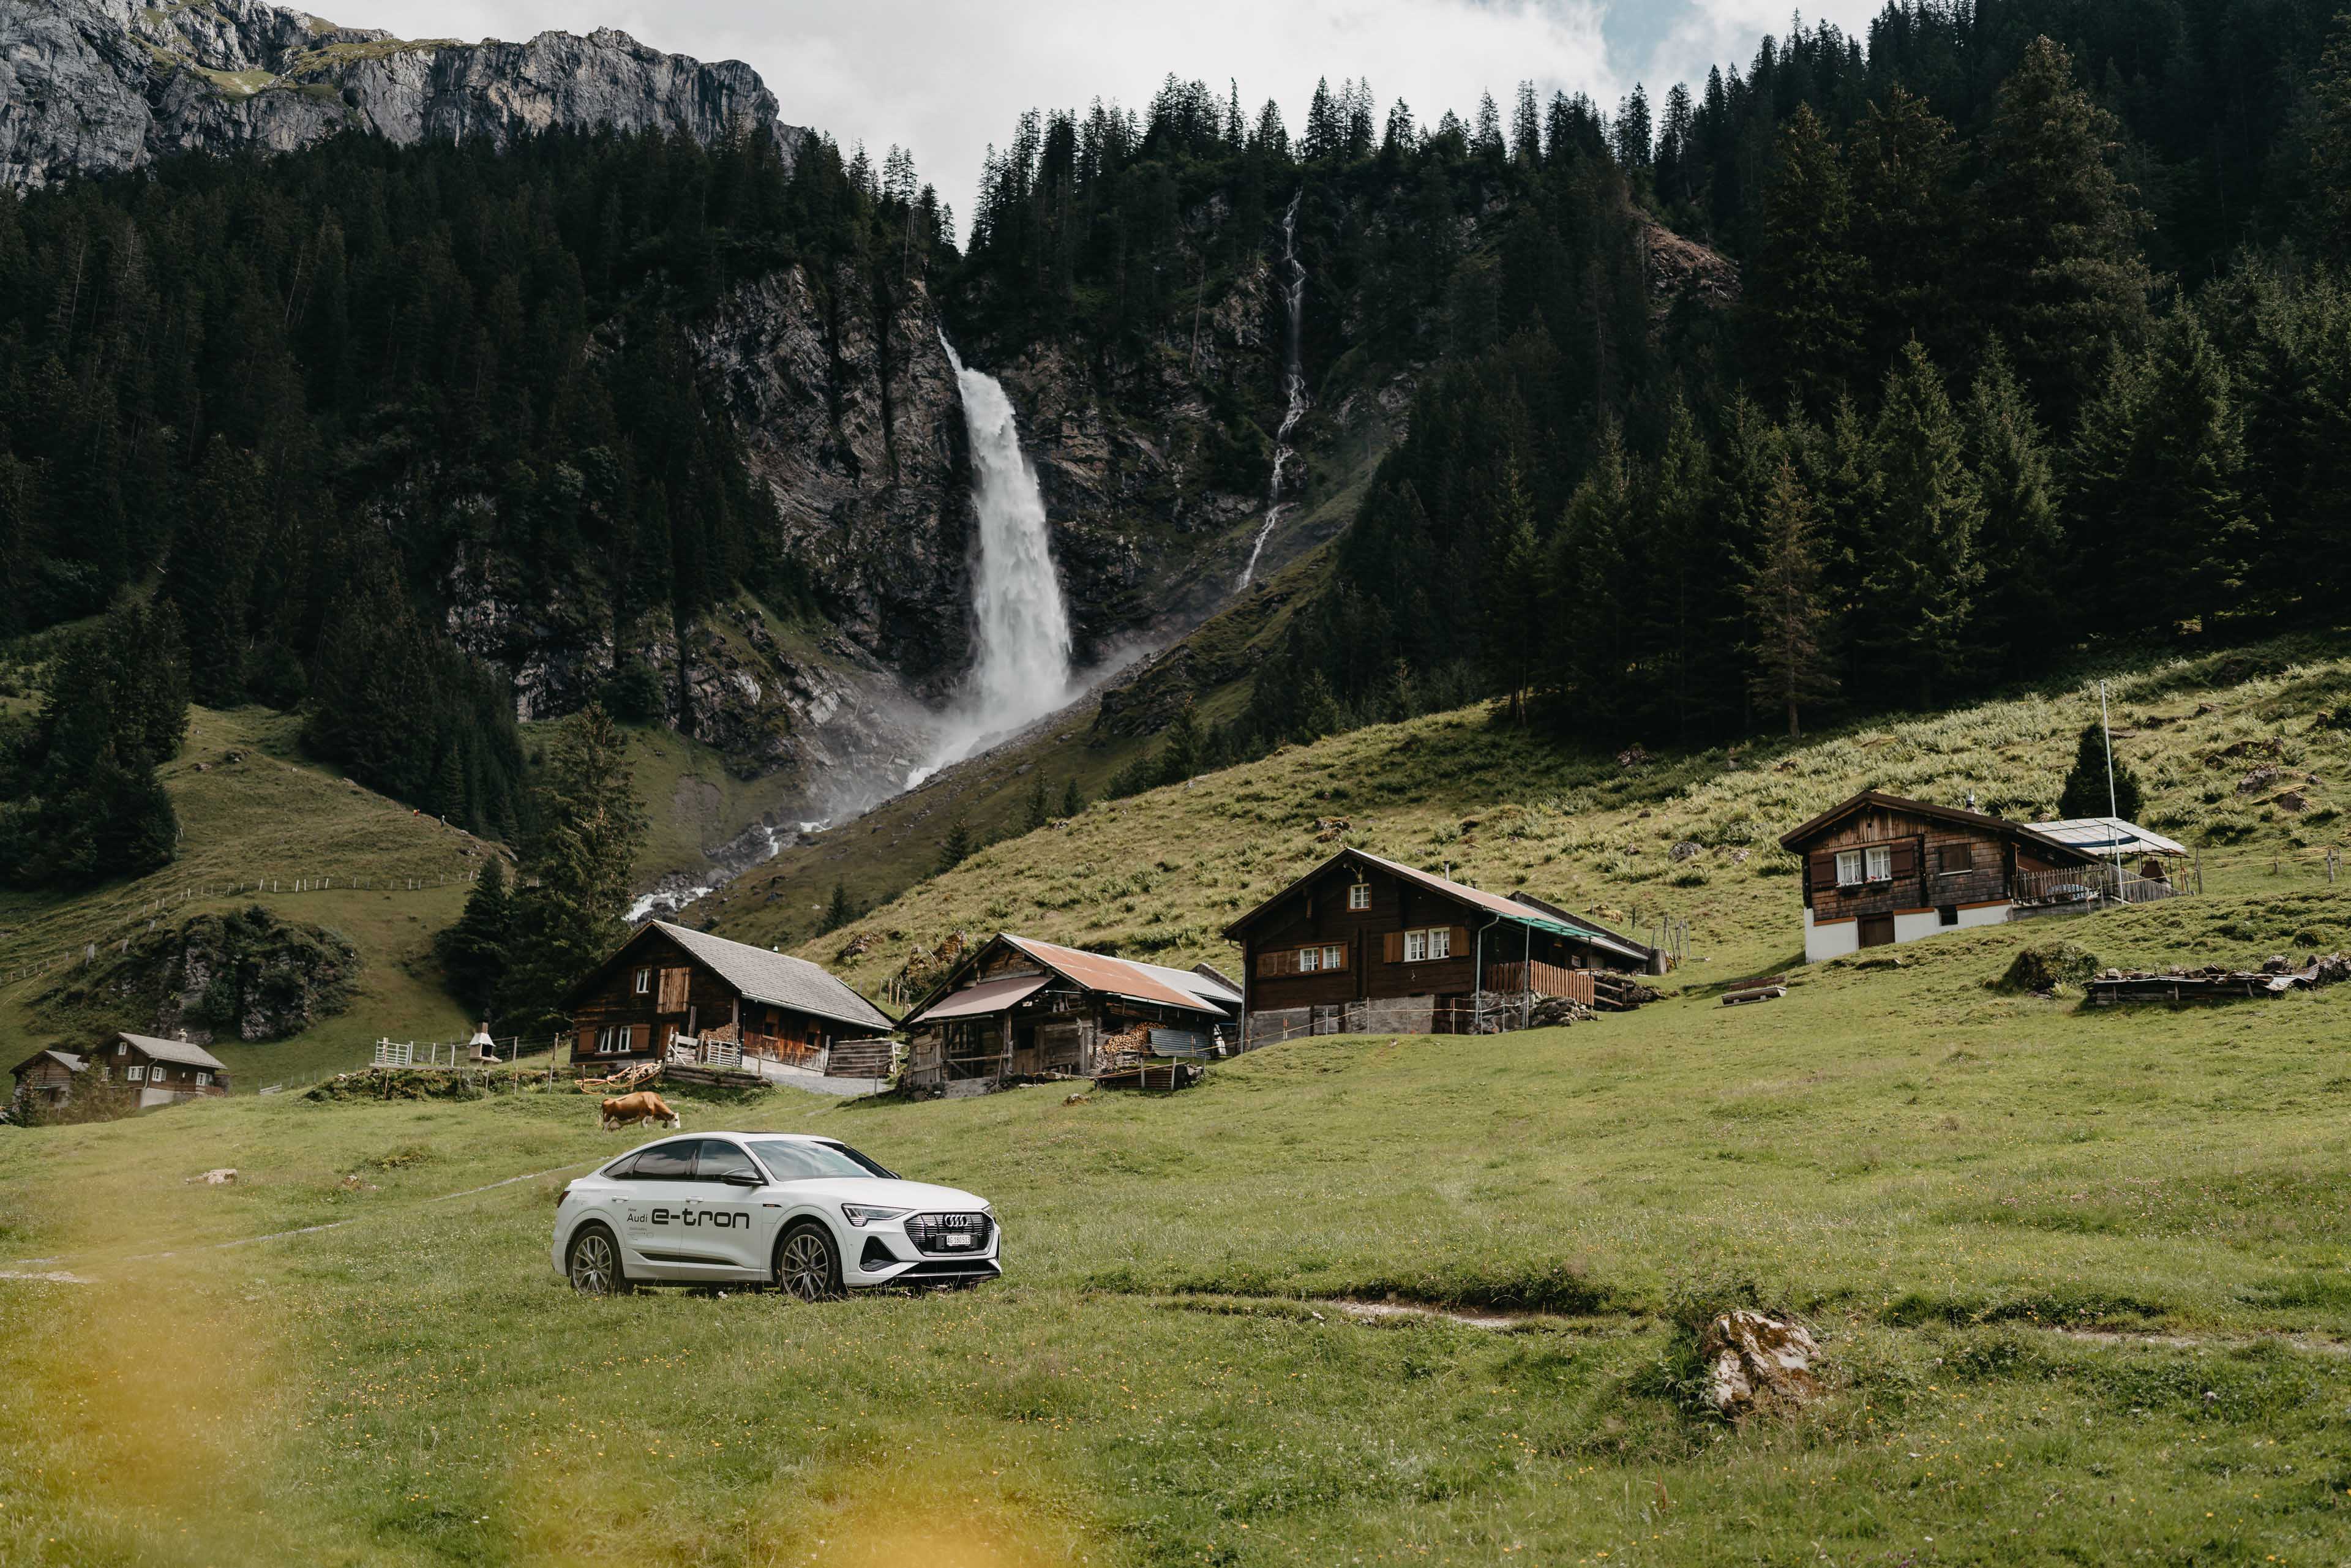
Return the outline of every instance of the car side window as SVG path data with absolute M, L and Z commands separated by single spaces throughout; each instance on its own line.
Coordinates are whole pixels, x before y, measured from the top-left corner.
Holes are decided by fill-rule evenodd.
M 758 1168 L 739 1145 L 722 1139 L 702 1139 L 695 1166 L 695 1179 L 701 1181 L 719 1181 L 730 1171 L 745 1171 L 758 1176 Z
M 695 1154 L 699 1140 L 679 1140 L 645 1149 L 638 1155 L 630 1177 L 638 1181 L 680 1181 L 691 1179 Z
M 630 1154 L 605 1169 L 603 1174 L 606 1179 L 625 1179 L 631 1177 L 638 1162 L 638 1155 Z

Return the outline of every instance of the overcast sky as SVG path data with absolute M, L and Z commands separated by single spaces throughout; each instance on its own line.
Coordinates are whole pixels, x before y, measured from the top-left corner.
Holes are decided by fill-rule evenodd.
M 1318 78 L 1367 77 L 1382 107 L 1402 96 L 1425 124 L 1449 107 L 1468 118 L 1484 89 L 1507 108 L 1517 81 L 1590 94 L 1607 110 L 1638 79 L 1656 103 L 1674 79 L 1700 80 L 1709 63 L 1749 60 L 1762 33 L 1786 31 L 1791 0 L 1155 0 L 1139 5 L 1118 0 L 333 0 L 320 9 L 346 25 L 382 27 L 406 37 L 526 38 L 542 30 L 615 26 L 656 47 L 708 59 L 738 58 L 754 66 L 778 98 L 785 120 L 827 131 L 846 149 L 862 139 L 877 161 L 890 143 L 907 146 L 966 227 L 984 147 L 1007 141 L 1018 115 L 1028 108 L 1081 107 L 1096 97 L 1140 107 L 1169 72 L 1221 85 L 1235 78 L 1249 110 L 1274 97 L 1295 131 Z M 1802 14 L 1859 27 L 1883 0 L 1813 0 Z

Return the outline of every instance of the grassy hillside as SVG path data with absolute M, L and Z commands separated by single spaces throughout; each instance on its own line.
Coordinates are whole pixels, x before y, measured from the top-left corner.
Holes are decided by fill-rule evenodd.
M 58 1005 L 61 992 L 73 988 L 74 966 L 91 943 L 105 947 L 155 923 L 172 925 L 198 912 L 264 904 L 289 920 L 325 925 L 349 936 L 365 957 L 356 993 L 347 1011 L 289 1040 L 264 1043 L 221 1042 L 211 1049 L 230 1067 L 239 1093 L 276 1082 L 298 1082 L 365 1061 L 376 1037 L 451 1040 L 470 1027 L 457 1003 L 444 993 L 429 948 L 433 934 L 456 917 L 474 871 L 491 847 L 322 768 L 304 758 L 298 746 L 299 719 L 258 707 L 225 712 L 194 708 L 186 747 L 160 771 L 182 821 L 179 860 L 162 872 L 76 896 L 0 893 L 0 1032 L 10 1066 L 45 1043 L 80 1049 L 91 1043 L 89 1009 Z M 152 1027 L 152 1022 L 123 1016 L 114 1027 Z
M 1169 789 L 1094 807 L 1077 819 L 992 847 L 834 936 L 800 942 L 804 955 L 830 961 L 857 935 L 876 940 L 842 972 L 868 990 L 947 932 L 1008 929 L 1170 962 L 1229 961 L 1222 926 L 1337 847 L 1318 821 L 1345 819 L 1344 841 L 1502 891 L 1522 887 L 1644 930 L 1667 914 L 1688 921 L 1697 959 L 1677 978 L 1699 986 L 1799 962 L 1802 924 L 1794 861 L 1776 846 L 1780 833 L 1865 786 L 1958 804 L 1972 790 L 1982 806 L 2016 817 L 2050 814 L 2095 699 L 2079 688 L 2054 686 L 1945 715 L 1857 727 L 1799 743 L 1770 742 L 1646 760 L 1571 751 L 1472 709 L 1353 732 Z M 2351 729 L 2322 725 L 2319 715 L 2351 710 L 2351 652 L 2341 640 L 2294 640 L 2206 655 L 2150 661 L 2112 681 L 2118 748 L 2147 786 L 2148 824 L 2203 851 L 2207 884 L 2214 893 L 2276 893 L 2323 885 L 2323 846 L 2344 841 L 2340 797 L 2351 770 Z M 715 909 L 721 932 L 760 943 L 802 936 L 804 925 L 740 897 Z M 2288 771 L 2241 794 L 2241 778 L 2262 764 Z
M 1280 1563 L 2336 1562 L 2351 1543 L 2341 1412 L 2351 1403 L 2351 1142 L 2340 1113 L 2351 988 L 2220 1009 L 2112 1013 L 1986 989 L 2032 928 L 2003 926 L 1909 947 L 1903 964 L 1814 969 L 1781 1002 L 1729 1010 L 1694 995 L 1569 1030 L 1485 1039 L 1311 1039 L 1220 1066 L 1189 1094 L 1067 1103 L 1060 1088 L 929 1104 L 834 1104 L 778 1090 L 756 1104 L 686 1104 L 687 1125 L 797 1128 L 841 1134 L 911 1175 L 974 1187 L 1004 1217 L 1010 1278 L 977 1292 L 809 1306 L 738 1291 L 575 1299 L 547 1268 L 549 1197 L 568 1174 L 622 1147 L 569 1092 L 449 1103 L 234 1100 L 106 1126 L 0 1133 L 0 1559 L 14 1563 Z M 1802 1415 L 1730 1428 L 1693 1413 L 1678 1314 L 1749 1298 L 1802 1312 L 1822 1337 L 1829 1396 Z M 2346 931 L 2351 898 L 2304 887 L 2101 916 L 2094 938 L 2115 959 L 2246 955 Z M 1337 1301 L 1394 1299 L 1534 1310 L 1501 1331 L 1433 1317 L 1357 1321 Z M 229 1188 L 183 1180 L 219 1164 L 243 1173 Z

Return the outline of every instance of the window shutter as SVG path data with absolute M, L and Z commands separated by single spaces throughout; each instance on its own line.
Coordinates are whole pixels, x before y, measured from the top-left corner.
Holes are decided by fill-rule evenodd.
M 1449 956 L 1457 958 L 1470 956 L 1470 940 L 1468 929 L 1464 925 L 1453 925 L 1451 929 Z
M 628 1035 L 632 1053 L 641 1053 L 649 1049 L 651 1038 L 651 1025 L 638 1024 L 629 1027 Z
M 1401 963 L 1403 956 L 1403 932 L 1391 930 L 1384 935 L 1384 961 L 1390 964 Z
M 1256 972 L 1259 977 L 1270 977 L 1279 974 L 1279 954 L 1272 951 L 1259 951 L 1256 958 Z
M 1890 868 L 1894 877 L 1904 877 L 1917 874 L 1919 867 L 1919 842 L 1915 839 L 1905 839 L 1891 845 Z
M 1834 888 L 1837 883 L 1835 853 L 1833 850 L 1814 851 L 1809 857 L 1810 885 L 1815 890 Z
M 575 1048 L 575 1060 L 595 1054 L 596 1030 L 593 1026 L 583 1026 L 579 1029 Z

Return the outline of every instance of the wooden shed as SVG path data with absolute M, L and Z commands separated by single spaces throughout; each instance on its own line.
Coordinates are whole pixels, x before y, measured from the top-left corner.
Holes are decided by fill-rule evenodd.
M 1663 972 L 1660 953 L 1593 920 L 1525 893 L 1497 894 L 1355 848 L 1345 848 L 1233 923 L 1223 935 L 1241 946 L 1246 988 L 1244 1043 L 1254 1046 L 1309 1032 L 1469 1032 L 1525 1015 L 1532 999 L 1561 997 L 1593 1004 L 1599 976 Z
M 952 1095 L 980 1093 L 1022 1080 L 1060 1075 L 1091 1077 L 1146 1054 L 1209 1055 L 1238 1016 L 1241 989 L 1206 965 L 1191 971 L 1148 964 L 1000 933 L 967 954 L 903 1021 L 909 1039 L 905 1083 L 912 1091 Z
M 680 1037 L 735 1042 L 745 1055 L 822 1070 L 834 1045 L 891 1032 L 896 1026 L 887 1014 L 831 973 L 812 962 L 656 920 L 641 928 L 614 954 L 574 984 L 562 1003 L 574 1026 L 574 1061 L 662 1060 Z

